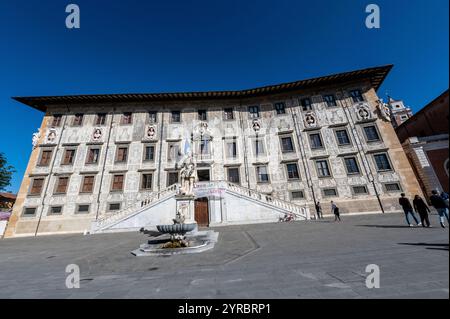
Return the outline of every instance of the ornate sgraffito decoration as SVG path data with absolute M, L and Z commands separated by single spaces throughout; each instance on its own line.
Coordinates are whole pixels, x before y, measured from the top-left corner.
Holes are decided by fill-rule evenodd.
M 199 132 L 202 136 L 203 135 L 206 133 L 207 133 L 208 129 L 208 123 L 206 122 L 201 122 L 199 125 Z
M 371 119 L 372 115 L 368 106 L 362 103 L 357 105 L 356 110 L 357 119 L 360 121 L 365 121 Z
M 39 141 L 39 140 L 41 136 L 41 131 L 38 127 L 38 131 L 34 133 L 33 132 L 32 140 L 32 144 L 34 150 L 38 145 Z
M 146 127 L 145 134 L 145 138 L 148 139 L 152 139 L 150 140 L 156 139 L 157 135 L 156 128 L 156 126 L 152 125 L 150 125 Z
M 46 140 L 47 143 L 55 143 L 57 137 L 57 133 L 56 129 L 52 128 L 50 128 L 47 133 Z
M 257 119 L 253 119 L 252 124 L 252 129 L 257 133 L 259 132 L 261 128 L 261 124 L 259 120 Z
M 103 135 L 102 130 L 99 128 L 95 128 L 93 133 L 92 138 L 94 141 L 98 141 L 101 140 L 101 139 Z
M 193 133 L 193 139 L 196 141 L 207 139 L 212 139 L 212 135 L 209 129 L 208 123 L 206 122 L 201 122 L 195 126 L 192 135 Z
M 312 112 L 307 112 L 304 117 L 305 126 L 308 128 L 312 128 L 317 127 L 317 120 L 316 115 Z

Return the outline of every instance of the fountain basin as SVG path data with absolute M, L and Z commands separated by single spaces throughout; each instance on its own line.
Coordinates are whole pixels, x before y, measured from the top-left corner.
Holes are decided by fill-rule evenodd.
M 170 235 L 177 234 L 185 234 L 192 231 L 196 228 L 197 224 L 195 223 L 186 224 L 182 224 L 162 225 L 158 225 L 156 226 L 159 232 L 165 234 L 172 234 Z

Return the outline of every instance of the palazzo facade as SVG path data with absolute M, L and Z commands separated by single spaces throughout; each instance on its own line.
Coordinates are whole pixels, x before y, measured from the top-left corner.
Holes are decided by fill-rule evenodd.
M 146 198 L 160 197 L 179 181 L 177 162 L 189 148 L 195 155 L 199 186 L 224 181 L 255 192 L 261 196 L 309 208 L 308 219 L 315 212 L 314 203 L 320 200 L 325 215 L 330 212 L 330 200 L 336 202 L 342 213 L 370 213 L 399 211 L 397 196 L 403 191 L 410 196 L 422 193 L 417 180 L 390 121 L 389 112 L 379 100 L 376 92 L 392 67 L 388 65 L 277 85 L 239 91 L 139 94 L 92 95 L 34 97 L 17 97 L 16 100 L 44 112 L 42 126 L 33 139 L 33 148 L 5 237 L 82 232 L 90 229 L 92 223 L 106 216 L 127 215 L 123 211 L 137 202 L 145 203 Z M 224 217 L 211 217 L 216 206 L 211 202 L 206 205 L 206 224 L 226 224 Z M 247 214 L 236 206 L 228 204 L 229 213 Z M 202 201 L 207 202 L 215 190 L 213 185 L 210 193 L 199 199 L 199 208 Z M 224 203 L 219 207 L 223 216 Z M 166 212 L 171 218 L 175 212 Z

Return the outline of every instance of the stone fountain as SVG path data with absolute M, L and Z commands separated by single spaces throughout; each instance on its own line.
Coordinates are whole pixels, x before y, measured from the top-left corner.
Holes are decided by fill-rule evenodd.
M 175 198 L 176 202 L 176 216 L 173 220 L 173 224 L 161 225 L 157 225 L 157 229 L 162 235 L 158 237 L 146 244 L 141 245 L 140 248 L 131 253 L 137 256 L 162 255 L 169 255 L 186 253 L 201 252 L 213 248 L 218 238 L 218 233 L 213 231 L 198 231 L 198 226 L 194 219 L 194 203 L 195 197 L 194 190 L 194 186 L 196 179 L 196 165 L 192 152 L 188 152 L 179 163 L 175 167 L 180 170 L 180 182 L 181 186 Z

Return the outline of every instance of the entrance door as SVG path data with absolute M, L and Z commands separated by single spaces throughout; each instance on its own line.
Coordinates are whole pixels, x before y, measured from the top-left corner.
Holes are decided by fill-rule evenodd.
M 209 224 L 209 219 L 208 202 L 208 198 L 204 197 L 205 198 L 200 198 L 195 200 L 195 206 L 194 204 L 195 212 L 195 221 L 197 222 L 198 226 L 208 226 Z

